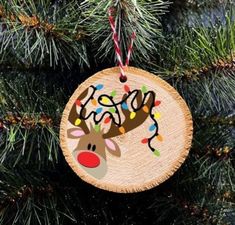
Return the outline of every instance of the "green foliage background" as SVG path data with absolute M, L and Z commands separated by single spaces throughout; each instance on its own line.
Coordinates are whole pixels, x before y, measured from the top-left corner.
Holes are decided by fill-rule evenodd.
M 234 128 L 235 90 L 235 2 L 231 0 L 176 0 L 172 2 L 157 0 L 87 0 L 83 1 L 35 0 L 14 0 L 8 1 L 0 0 L 0 7 L 0 181 L 0 225 L 16 224 L 24 225 L 119 224 L 135 225 L 140 224 L 169 225 L 235 225 L 235 132 Z M 60 148 L 58 135 L 60 119 L 64 107 L 77 85 L 97 71 L 115 65 L 115 55 L 106 11 L 110 6 L 114 6 L 118 15 L 122 17 L 122 23 L 117 19 L 120 26 L 121 44 L 124 53 L 126 49 L 126 40 L 135 28 L 137 35 L 131 65 L 143 68 L 160 76 L 175 87 L 186 101 L 192 111 L 194 123 L 194 138 L 189 157 L 178 172 L 166 182 L 151 190 L 134 194 L 116 194 L 97 189 L 83 182 L 71 170 L 65 161 Z

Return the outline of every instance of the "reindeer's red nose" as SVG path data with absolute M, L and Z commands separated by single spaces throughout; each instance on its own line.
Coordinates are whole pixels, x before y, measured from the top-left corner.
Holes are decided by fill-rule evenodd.
M 77 159 L 80 164 L 86 167 L 90 168 L 94 168 L 98 166 L 99 166 L 100 162 L 100 161 L 99 157 L 94 153 L 92 152 L 80 152 L 82 153 L 78 154 Z

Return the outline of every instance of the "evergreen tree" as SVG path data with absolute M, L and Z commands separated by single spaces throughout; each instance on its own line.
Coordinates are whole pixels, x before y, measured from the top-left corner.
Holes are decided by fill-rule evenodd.
M 234 127 L 235 71 L 235 2 L 231 0 L 187 0 L 170 2 L 159 0 L 86 0 L 82 1 L 38 0 L 0 0 L 0 153 L 0 225 L 32 225 L 108 224 L 201 225 L 235 225 L 235 132 Z M 127 48 L 126 41 L 134 29 L 137 33 L 131 65 L 143 68 L 160 76 L 176 88 L 190 107 L 194 122 L 194 135 L 192 148 L 186 161 L 175 175 L 159 186 L 148 191 L 132 194 L 118 194 L 100 190 L 82 181 L 73 172 L 67 164 L 59 146 L 59 128 L 61 115 L 66 103 L 78 84 L 99 70 L 114 66 L 115 56 L 108 19 L 107 10 L 110 6 L 115 7 L 121 36 L 121 47 L 124 53 Z

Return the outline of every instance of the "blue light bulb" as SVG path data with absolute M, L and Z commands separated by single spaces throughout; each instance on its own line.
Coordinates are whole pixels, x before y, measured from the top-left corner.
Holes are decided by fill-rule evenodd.
M 155 124 L 153 124 L 149 127 L 149 131 L 154 131 L 156 128 Z
M 126 110 L 128 110 L 128 106 L 125 102 L 123 103 L 122 103 L 121 107 Z
M 97 108 L 96 111 L 96 113 L 99 114 L 103 111 L 103 108 L 99 107 L 101 108 Z
M 103 85 L 102 84 L 98 84 L 96 87 L 97 90 L 99 90 L 103 89 Z

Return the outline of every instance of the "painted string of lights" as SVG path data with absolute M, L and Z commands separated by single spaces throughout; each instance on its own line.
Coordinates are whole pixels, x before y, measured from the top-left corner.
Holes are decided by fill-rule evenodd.
M 124 134 L 126 131 L 122 125 L 122 121 L 119 108 L 120 106 L 122 110 L 130 111 L 128 119 L 133 120 L 135 119 L 138 111 L 143 110 L 143 112 L 148 113 L 153 122 L 149 128 L 149 131 L 154 133 L 151 137 L 142 139 L 140 143 L 148 144 L 148 146 L 155 155 L 159 157 L 160 153 L 157 149 L 153 148 L 151 143 L 155 138 L 159 141 L 163 141 L 162 137 L 159 133 L 158 123 L 157 120 L 161 116 L 159 112 L 153 112 L 153 109 L 161 104 L 161 101 L 155 99 L 155 92 L 147 90 L 146 86 L 142 86 L 140 90 L 136 89 L 132 91 L 128 85 L 124 85 L 124 89 L 125 93 L 120 101 L 116 102 L 113 100 L 116 95 L 116 91 L 114 89 L 109 95 L 105 94 L 101 94 L 97 99 L 93 98 L 97 91 L 102 90 L 104 86 L 101 84 L 95 86 L 92 85 L 88 88 L 93 89 L 88 99 L 83 103 L 78 98 L 75 103 L 77 106 L 81 107 L 80 111 L 79 116 L 75 122 L 76 127 L 77 125 L 78 127 L 82 120 L 86 120 L 92 118 L 94 122 L 94 131 L 99 132 L 101 128 L 101 122 L 103 121 L 105 125 L 111 122 L 118 126 L 120 134 Z M 91 102 L 96 108 L 97 106 L 96 110 L 90 112 L 88 115 L 84 116 L 85 114 L 86 106 Z M 135 102 L 138 97 L 140 93 L 144 96 L 142 101 L 140 105 L 135 106 L 134 102 Z M 146 100 L 150 97 L 154 100 L 150 106 L 145 105 Z M 131 99 L 129 106 L 128 107 L 127 100 Z M 128 110 L 130 106 L 133 109 Z M 117 116 L 115 120 L 114 114 Z M 105 107 L 108 110 L 104 110 Z M 102 111 L 104 113 L 101 115 Z

